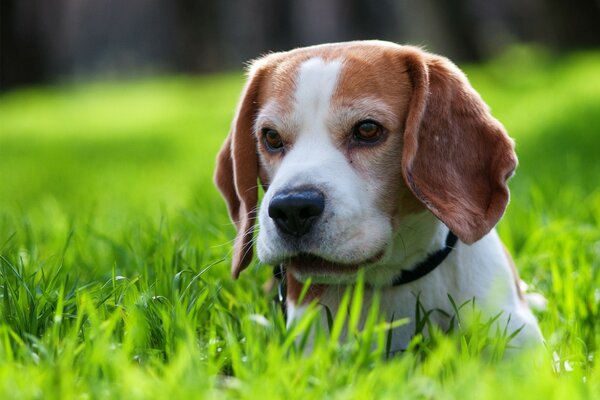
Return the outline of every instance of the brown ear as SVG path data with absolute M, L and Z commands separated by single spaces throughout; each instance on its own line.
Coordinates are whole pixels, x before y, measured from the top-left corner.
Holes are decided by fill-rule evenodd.
M 488 107 L 470 85 L 466 77 L 456 66 L 446 59 L 414 50 L 406 56 L 408 71 L 414 87 L 405 129 L 402 168 L 404 177 L 413 194 L 422 202 L 464 242 L 470 244 L 480 239 L 494 227 L 503 214 L 509 199 L 507 180 L 512 174 L 517 164 L 513 143 L 500 123 L 492 117 Z
M 237 234 L 234 242 L 232 266 L 232 277 L 237 278 L 242 270 L 250 264 L 253 254 L 252 243 L 258 196 L 257 178 L 258 174 L 258 162 L 256 142 L 254 134 L 254 120 L 258 107 L 258 91 L 262 74 L 261 70 L 253 70 L 250 74 L 242 95 L 230 132 L 218 154 L 214 180 L 217 187 L 226 201 L 230 217 L 236 226 Z

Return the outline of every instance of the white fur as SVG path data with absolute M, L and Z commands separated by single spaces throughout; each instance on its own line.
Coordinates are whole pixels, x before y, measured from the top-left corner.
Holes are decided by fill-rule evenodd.
M 302 305 L 298 306 L 292 302 L 287 302 L 286 306 L 287 316 L 286 326 L 289 328 L 292 324 L 303 316 L 308 306 Z
M 294 138 L 286 146 L 286 153 L 279 163 L 269 168 L 271 183 L 261 203 L 259 215 L 258 256 L 265 264 L 276 264 L 301 252 L 314 254 L 333 262 L 360 263 L 384 251 L 384 256 L 375 264 L 366 267 L 365 310 L 370 306 L 375 287 L 382 291 L 381 311 L 389 319 L 410 317 L 411 323 L 398 329 L 392 336 L 392 351 L 405 348 L 414 330 L 417 295 L 425 310 L 438 309 L 454 314 L 448 295 L 458 304 L 475 298 L 478 305 L 491 316 L 501 311 L 500 326 L 508 323 L 509 332 L 524 327 L 513 344 L 543 341 L 537 323 L 529 308 L 518 297 L 511 269 L 500 240 L 494 230 L 473 245 L 466 245 L 459 241 L 445 261 L 432 272 L 417 281 L 396 287 L 388 286 L 401 269 L 410 269 L 429 254 L 443 247 L 449 229 L 427 210 L 404 218 L 397 231 L 393 233 L 390 218 L 377 209 L 375 196 L 377 183 L 359 176 L 332 140 L 330 128 L 379 113 L 381 120 L 398 118 L 376 99 L 348 99 L 353 106 L 332 108 L 331 101 L 343 64 L 340 60 L 326 62 L 319 58 L 312 58 L 300 65 L 296 82 L 293 111 L 287 115 L 272 101 L 261 109 L 256 121 L 257 131 L 264 123 Z M 306 185 L 316 187 L 326 195 L 325 211 L 309 234 L 294 242 L 280 235 L 268 214 L 268 204 L 278 191 Z M 313 282 L 329 283 L 319 302 L 336 313 L 347 283 L 355 281 L 355 274 L 329 275 L 313 276 Z M 288 324 L 300 317 L 306 308 L 288 301 Z M 430 320 L 446 329 L 450 319 L 435 311 Z

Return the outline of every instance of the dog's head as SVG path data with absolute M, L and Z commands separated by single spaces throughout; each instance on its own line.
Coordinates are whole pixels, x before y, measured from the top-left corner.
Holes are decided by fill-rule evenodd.
M 491 230 L 504 212 L 509 196 L 506 182 L 517 165 L 512 142 L 499 122 L 492 117 L 487 107 L 456 66 L 446 59 L 417 49 L 383 42 L 352 42 L 304 48 L 270 55 L 253 62 L 231 130 L 218 156 L 215 180 L 228 205 L 230 215 L 237 228 L 233 261 L 233 276 L 237 276 L 251 262 L 253 230 L 257 213 L 258 179 L 266 191 L 259 210 L 258 257 L 266 264 L 284 263 L 301 274 L 343 274 L 374 262 L 383 255 L 395 232 L 408 214 L 428 209 L 467 244 L 475 242 Z

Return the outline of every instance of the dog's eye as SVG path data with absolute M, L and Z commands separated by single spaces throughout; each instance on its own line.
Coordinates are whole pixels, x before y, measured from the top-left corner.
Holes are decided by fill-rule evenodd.
M 269 128 L 263 128 L 262 131 L 265 143 L 269 151 L 277 151 L 283 148 L 283 142 L 279 134 L 276 130 Z
M 353 132 L 353 136 L 356 141 L 364 143 L 373 143 L 379 140 L 383 133 L 383 129 L 381 125 L 374 121 L 370 120 L 364 120 L 355 125 Z

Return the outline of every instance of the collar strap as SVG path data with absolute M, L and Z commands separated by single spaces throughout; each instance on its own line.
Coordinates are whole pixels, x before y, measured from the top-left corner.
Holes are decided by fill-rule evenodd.
M 431 254 L 424 260 L 418 264 L 412 269 L 403 271 L 393 279 L 392 286 L 400 286 L 417 280 L 430 273 L 443 262 L 454 248 L 458 239 L 456 235 L 451 231 L 449 231 L 445 243 L 445 247 Z
M 424 260 L 418 264 L 412 269 L 403 271 L 393 279 L 392 286 L 398 286 L 410 283 L 423 277 L 431 272 L 443 262 L 454 248 L 458 239 L 456 235 L 451 231 L 449 231 L 445 242 L 445 247 L 431 254 Z M 286 299 L 286 289 L 285 269 L 281 264 L 274 267 L 273 272 L 274 277 L 279 281 L 277 299 L 284 306 Z
M 287 294 L 287 279 L 285 275 L 285 270 L 284 265 L 280 264 L 273 267 L 273 275 L 275 279 L 279 281 L 279 283 L 277 286 L 277 294 L 274 302 L 279 303 L 282 311 L 286 321 L 287 319 L 287 310 L 286 306 Z

